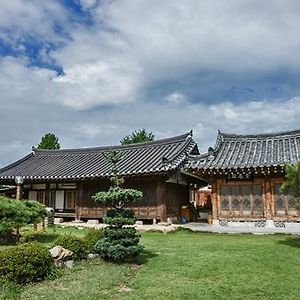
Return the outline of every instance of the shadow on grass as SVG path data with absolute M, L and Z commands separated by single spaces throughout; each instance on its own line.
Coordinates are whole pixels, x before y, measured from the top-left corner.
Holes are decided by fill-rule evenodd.
M 138 257 L 134 257 L 127 261 L 128 263 L 137 265 L 141 265 L 145 264 L 150 260 L 159 255 L 156 253 L 154 253 L 148 250 L 144 250 Z
M 189 228 L 181 227 L 177 227 L 175 230 L 167 232 L 167 234 L 182 233 L 194 233 L 194 231 Z
M 278 244 L 287 245 L 293 247 L 300 248 L 300 237 L 289 237 L 284 240 L 278 241 Z
M 42 235 L 37 236 L 36 241 L 42 243 L 49 244 L 54 242 L 60 235 L 56 233 L 43 233 L 45 234 L 40 234 Z
M 51 245 L 60 235 L 57 233 L 39 232 L 33 232 L 35 233 L 30 233 L 32 234 L 22 236 L 20 242 L 23 243 L 27 243 L 36 242 L 41 243 L 45 245 Z

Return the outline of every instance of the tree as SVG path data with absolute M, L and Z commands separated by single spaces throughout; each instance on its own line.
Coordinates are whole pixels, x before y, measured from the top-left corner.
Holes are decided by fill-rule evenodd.
M 147 133 L 146 129 L 142 129 L 134 131 L 131 135 L 129 135 L 126 136 L 119 142 L 123 145 L 130 144 L 147 142 L 154 141 L 154 136 L 152 132 Z
M 2 196 L 0 196 L 0 244 L 8 243 L 11 241 L 17 241 L 19 237 L 19 229 L 24 226 L 30 224 L 36 224 L 42 221 L 45 216 L 46 218 L 47 214 L 44 206 L 36 201 L 26 200 L 19 201 Z
M 103 221 L 110 226 L 104 228 L 103 237 L 95 243 L 95 251 L 99 253 L 105 260 L 119 261 L 123 261 L 131 257 L 139 255 L 143 251 L 143 246 L 139 244 L 140 236 L 135 228 L 123 227 L 125 225 L 133 225 L 136 220 L 134 212 L 125 208 L 126 204 L 142 199 L 143 193 L 134 189 L 126 189 L 122 187 L 125 180 L 118 175 L 117 163 L 123 158 L 118 151 L 112 151 L 104 156 L 112 165 L 112 170 L 113 176 L 110 178 L 111 186 L 107 192 L 99 192 L 92 196 L 93 200 L 111 207 Z
M 38 149 L 60 149 L 60 145 L 58 137 L 53 133 L 47 133 L 42 137 L 41 141 L 38 146 Z
M 293 165 L 291 164 L 286 164 L 284 170 L 285 168 L 285 180 L 283 185 L 282 186 L 282 192 L 286 193 L 288 192 L 292 194 L 296 198 L 300 197 L 300 156 L 299 154 L 299 159 L 297 163 Z

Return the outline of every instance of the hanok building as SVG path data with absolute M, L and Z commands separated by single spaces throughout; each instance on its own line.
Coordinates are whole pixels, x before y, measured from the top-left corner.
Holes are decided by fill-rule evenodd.
M 195 155 L 199 153 L 191 132 L 176 137 L 145 143 L 120 146 L 59 150 L 47 150 L 33 149 L 29 155 L 0 170 L 0 184 L 14 184 L 16 177 L 20 176 L 24 179 L 23 192 L 23 198 L 33 199 L 55 209 L 56 216 L 67 217 L 73 217 L 77 219 L 90 218 L 102 218 L 106 211 L 105 207 L 93 201 L 90 197 L 100 190 L 107 190 L 110 184 L 109 179 L 111 175 L 111 165 L 102 154 L 112 150 L 118 150 L 122 155 L 123 159 L 118 165 L 120 175 L 125 178 L 125 186 L 138 189 L 143 192 L 143 199 L 132 207 L 138 219 L 158 219 L 164 221 L 168 218 L 177 218 L 180 214 L 180 206 L 189 204 L 189 186 L 197 184 L 204 185 L 201 180 L 185 172 L 182 168 L 188 155 Z
M 287 163 L 295 164 L 298 159 L 298 155 L 300 150 L 300 130 L 273 134 L 245 135 L 227 134 L 219 132 L 214 148 L 209 148 L 208 153 L 201 155 L 192 155 L 186 165 L 186 169 L 196 175 L 206 179 L 211 183 L 212 187 L 212 196 L 211 194 L 213 222 L 216 224 L 226 225 L 230 222 L 237 221 L 252 221 L 255 226 L 264 226 L 267 224 L 273 224 L 276 226 L 284 226 L 283 222 L 290 221 L 300 221 L 299 206 L 299 199 L 295 199 L 292 195 L 284 195 L 281 191 L 281 186 L 284 180 L 284 165 Z

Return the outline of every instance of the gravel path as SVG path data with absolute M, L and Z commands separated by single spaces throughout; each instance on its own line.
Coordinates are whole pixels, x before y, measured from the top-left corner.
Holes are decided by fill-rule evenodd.
M 274 234 L 278 233 L 285 234 L 291 234 L 300 235 L 300 223 L 293 224 L 289 223 L 286 227 L 279 228 L 275 227 L 250 227 L 246 225 L 241 224 L 238 226 L 229 226 L 211 225 L 204 223 L 191 223 L 183 225 L 175 224 L 171 224 L 161 223 L 163 224 L 143 225 L 134 225 L 138 230 L 142 232 L 149 231 L 155 231 L 168 232 L 173 231 L 180 227 L 189 229 L 193 231 L 203 232 L 226 233 L 242 233 L 265 234 Z M 92 224 L 84 222 L 63 222 L 63 223 L 56 224 L 63 227 L 92 228 L 102 228 L 106 226 L 105 224 Z

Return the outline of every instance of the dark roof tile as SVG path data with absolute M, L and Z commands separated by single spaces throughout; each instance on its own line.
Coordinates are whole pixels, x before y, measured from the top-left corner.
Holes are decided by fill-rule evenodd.
M 200 155 L 191 155 L 186 164 L 186 168 L 199 169 L 224 169 L 248 167 L 259 167 L 282 166 L 286 163 L 294 163 L 298 160 L 298 156 L 300 149 L 300 130 L 295 131 L 253 135 L 244 135 L 228 134 L 219 132 L 214 149 L 214 157 L 210 157 L 208 153 Z
M 128 145 L 75 149 L 47 150 L 33 149 L 32 153 L 8 166 L 0 169 L 0 180 L 4 181 L 8 179 L 12 179 L 16 176 L 22 176 L 27 179 L 35 179 L 62 178 L 66 179 L 79 178 L 85 178 L 106 177 L 111 176 L 111 165 L 105 158 L 103 153 L 113 150 L 120 151 L 123 155 L 124 159 L 118 165 L 121 175 L 148 174 L 166 172 L 178 168 L 190 153 L 198 153 L 196 142 L 192 138 L 192 132 L 186 134 L 166 139 L 159 140 L 152 142 L 143 143 Z M 165 157 L 166 163 L 163 160 Z

